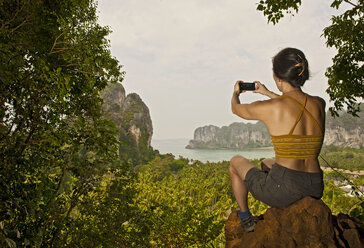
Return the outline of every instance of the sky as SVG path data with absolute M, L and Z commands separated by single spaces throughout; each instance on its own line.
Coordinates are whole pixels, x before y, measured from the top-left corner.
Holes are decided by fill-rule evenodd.
M 149 108 L 153 125 L 153 139 L 175 139 L 179 138 L 192 139 L 195 128 L 206 125 L 227 126 L 234 122 L 245 122 L 241 118 L 232 114 L 230 103 L 234 85 L 237 80 L 250 81 L 261 81 L 269 90 L 279 93 L 272 77 L 272 57 L 285 47 L 296 47 L 304 52 L 309 63 L 311 78 L 305 84 L 302 90 L 310 94 L 320 96 L 326 100 L 328 107 L 332 105 L 325 91 L 328 85 L 324 75 L 327 67 L 332 65 L 332 57 L 337 53 L 334 49 L 325 47 L 325 38 L 321 36 L 324 28 L 330 25 L 330 17 L 339 13 L 330 7 L 331 0 L 304 0 L 298 13 L 293 16 L 287 15 L 276 25 L 269 24 L 261 12 L 256 10 L 258 0 L 114 0 L 98 0 L 99 24 L 109 26 L 112 32 L 108 37 L 110 41 L 112 55 L 118 59 L 126 74 L 122 83 L 127 93 L 137 92 Z M 248 92 L 241 95 L 240 99 L 243 104 L 268 98 L 259 94 Z

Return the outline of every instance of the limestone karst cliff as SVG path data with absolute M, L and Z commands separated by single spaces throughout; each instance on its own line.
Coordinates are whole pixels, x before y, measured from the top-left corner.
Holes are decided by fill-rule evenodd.
M 272 145 L 269 134 L 265 126 L 260 121 L 254 124 L 248 123 L 234 123 L 228 126 L 219 127 L 211 125 L 197 128 L 194 133 L 194 139 L 189 141 L 189 143 L 185 148 L 194 149 L 202 148 L 207 149 L 240 149 L 258 147 L 264 147 Z M 355 148 L 359 148 L 364 146 L 364 113 L 363 111 L 359 113 L 359 117 L 354 117 L 346 113 L 341 113 L 340 117 L 334 118 L 327 114 L 325 138 L 324 141 L 324 146 L 332 145 L 339 146 L 343 146 Z
M 258 122 L 257 124 L 233 123 L 228 126 L 224 126 L 220 128 L 216 126 L 211 125 L 197 128 L 194 133 L 194 139 L 190 141 L 186 148 L 192 149 L 199 148 L 206 148 L 215 149 L 219 148 L 228 149 L 237 149 L 259 147 L 264 147 L 272 145 L 268 131 L 262 123 Z
M 326 125 L 326 131 L 325 136 L 324 145 L 347 146 L 348 147 L 359 148 L 364 146 L 364 110 L 361 106 L 361 112 L 358 113 L 358 117 L 355 117 L 345 112 L 341 112 L 339 117 L 334 118 L 329 114 L 327 114 Z
M 119 150 L 120 158 L 124 160 L 132 160 L 134 164 L 139 164 L 137 163 L 148 161 L 153 154 L 153 150 L 151 146 L 151 142 L 153 131 L 152 123 L 148 107 L 146 105 L 136 93 L 133 93 L 126 95 L 124 87 L 119 83 L 109 85 L 102 93 L 104 113 L 106 118 L 111 119 L 119 130 L 119 135 L 120 145 Z

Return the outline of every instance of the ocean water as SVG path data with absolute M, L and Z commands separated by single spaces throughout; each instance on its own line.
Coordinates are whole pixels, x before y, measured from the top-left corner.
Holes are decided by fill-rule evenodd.
M 274 157 L 274 152 L 273 148 L 251 148 L 243 150 L 217 149 L 187 149 L 185 148 L 189 141 L 188 139 L 174 139 L 158 140 L 152 139 L 152 147 L 158 150 L 162 154 L 171 153 L 177 158 L 180 156 L 187 158 L 204 162 L 211 161 L 209 162 L 228 161 L 234 156 L 237 155 L 241 155 L 249 159 L 254 159 Z

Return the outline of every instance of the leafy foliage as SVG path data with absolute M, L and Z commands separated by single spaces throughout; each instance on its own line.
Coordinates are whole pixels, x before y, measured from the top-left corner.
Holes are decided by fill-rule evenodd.
M 333 59 L 333 65 L 327 69 L 326 74 L 329 86 L 326 91 L 330 95 L 330 100 L 334 102 L 334 107 L 330 108 L 331 114 L 338 116 L 338 111 L 342 109 L 346 105 L 347 111 L 353 115 L 360 111 L 357 102 L 359 98 L 364 98 L 364 49 L 363 45 L 364 35 L 364 1 L 334 0 L 330 7 L 338 9 L 344 1 L 347 6 L 353 7 L 347 10 L 342 14 L 337 16 L 333 16 L 331 20 L 332 24 L 324 29 L 323 36 L 327 39 L 326 44 L 329 47 L 333 47 L 337 49 L 337 53 Z M 257 10 L 262 11 L 264 15 L 268 17 L 268 22 L 275 24 L 284 16 L 284 12 L 287 13 L 297 12 L 301 4 L 301 0 L 261 0 L 257 6 Z
M 231 210 L 238 207 L 232 194 L 228 170 L 229 165 L 228 161 L 216 163 L 203 163 L 182 158 L 176 159 L 171 155 L 159 155 L 146 165 L 140 165 L 135 168 L 138 176 L 135 185 L 138 192 L 135 196 L 134 201 L 139 210 L 138 216 L 142 219 L 144 235 L 149 237 L 149 246 L 154 247 L 224 247 L 224 225 Z M 333 214 L 344 213 L 362 219 L 363 215 L 362 199 L 360 195 L 349 196 L 341 187 L 348 183 L 335 172 L 325 173 L 324 182 L 325 186 L 323 200 L 331 209 Z M 248 199 L 250 209 L 254 215 L 263 214 L 269 207 L 249 195 Z M 364 185 L 355 178 L 350 178 L 357 184 Z M 261 160 L 252 160 L 257 167 Z M 177 163 L 179 169 L 175 169 Z
M 321 152 L 321 154 L 330 165 L 331 166 L 335 168 L 348 170 L 355 171 L 364 170 L 364 148 L 356 149 L 347 147 L 343 148 L 332 146 L 327 146 L 329 147 L 324 147 Z M 322 165 L 327 166 L 325 162 L 320 159 Z
M 271 23 L 276 24 L 278 23 L 280 19 L 284 17 L 284 13 L 293 15 L 293 12 L 298 12 L 299 7 L 301 4 L 301 0 L 279 0 L 275 1 L 267 0 L 262 0 L 258 3 L 257 10 L 262 11 L 264 15 L 268 17 L 268 22 L 273 22 Z
M 24 1 L 1 1 L 0 16 L 0 94 L 0 155 L 2 159 L 0 166 L 0 246 L 19 246 L 48 247 L 60 244 L 69 238 L 69 230 L 73 228 L 73 216 L 85 198 L 100 186 L 104 174 L 110 169 L 109 164 L 117 158 L 116 128 L 112 122 L 102 118 L 100 91 L 109 83 L 121 81 L 123 75 L 117 61 L 110 54 L 108 41 L 105 37 L 110 30 L 97 24 L 96 7 L 92 0 L 55 1 L 40 0 Z
M 138 179 L 136 185 L 139 191 L 136 201 L 148 226 L 150 238 L 150 242 L 153 247 L 215 247 L 223 242 L 223 230 L 227 216 L 226 213 L 232 206 L 231 190 L 229 186 L 230 182 L 227 172 L 227 163 L 209 163 L 203 164 L 197 161 L 188 164 L 188 160 L 182 159 L 174 160 L 172 156 L 158 157 L 143 168 L 139 168 Z M 175 170 L 176 166 L 180 169 Z
M 327 40 L 327 46 L 336 48 L 338 52 L 333 59 L 333 65 L 327 69 L 326 75 L 329 79 L 327 92 L 335 104 L 335 108 L 330 109 L 332 113 L 337 114 L 336 110 L 342 109 L 344 102 L 348 107 L 348 112 L 354 115 L 359 111 L 359 106 L 356 106 L 357 98 L 364 98 L 364 48 L 363 44 L 364 34 L 364 3 L 362 2 L 340 15 L 331 17 L 332 25 L 324 29 L 323 35 Z M 334 1 L 332 7 L 338 8 L 340 1 Z

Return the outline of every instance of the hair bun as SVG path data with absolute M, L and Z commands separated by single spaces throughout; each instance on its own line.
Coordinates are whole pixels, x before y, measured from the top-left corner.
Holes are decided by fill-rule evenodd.
M 305 57 L 304 53 L 300 50 L 295 48 L 286 48 L 282 50 L 277 54 L 273 58 L 273 71 L 277 77 L 288 82 L 293 86 L 297 88 L 303 86 L 305 82 L 309 77 L 308 61 Z

